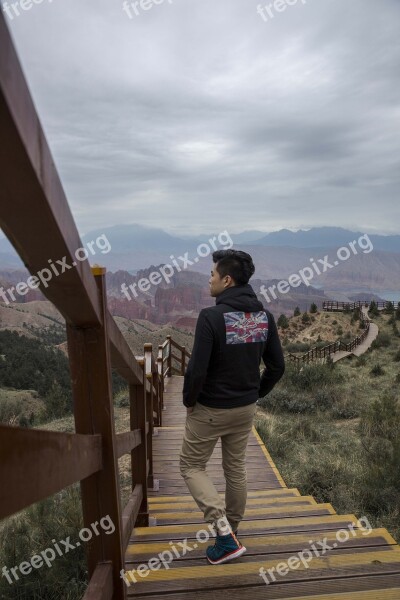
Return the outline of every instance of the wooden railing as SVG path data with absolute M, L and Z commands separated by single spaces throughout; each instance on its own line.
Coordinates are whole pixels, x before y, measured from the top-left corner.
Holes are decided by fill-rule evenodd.
M 323 303 L 323 311 L 348 311 L 360 310 L 360 319 L 363 329 L 362 333 L 348 343 L 338 340 L 322 348 L 316 347 L 311 348 L 307 353 L 298 356 L 288 352 L 287 357 L 298 365 L 306 364 L 319 359 L 323 360 L 335 353 L 339 351 L 344 351 L 351 352 L 364 341 L 368 334 L 370 326 L 370 319 L 366 317 L 362 311 L 362 307 L 368 307 L 370 303 L 361 301 L 352 303 L 327 301 Z M 386 308 L 387 303 L 381 303 L 384 306 L 379 306 L 378 309 Z
M 91 267 L 87 261 L 75 262 L 76 252 L 82 244 L 31 97 L 3 15 L 0 10 L 0 134 L 3 142 L 0 147 L 0 225 L 33 277 L 55 260 L 60 260 L 71 267 L 37 286 L 62 314 L 66 323 L 76 433 L 71 434 L 0 425 L 0 520 L 54 494 L 76 482 L 80 482 L 84 528 L 108 516 L 116 527 L 111 536 L 98 528 L 99 535 L 86 546 L 90 582 L 84 598 L 88 600 L 126 599 L 126 586 L 119 574 L 124 566 L 125 552 L 133 525 L 149 525 L 148 489 L 154 486 L 152 440 L 154 426 L 162 423 L 164 381 L 174 370 L 172 361 L 179 361 L 179 373 L 184 374 L 190 353 L 170 337 L 160 346 L 157 359 L 153 357 L 151 344 L 144 344 L 143 356 L 135 357 L 107 307 L 105 268 Z M 130 428 L 127 432 L 115 434 L 111 371 L 113 367 L 128 382 L 130 403 Z M 131 493 L 125 508 L 121 509 L 118 459 L 127 453 L 131 456 Z
M 343 302 L 325 301 L 324 300 L 322 309 L 325 311 L 352 311 L 358 308 L 366 307 L 370 306 L 370 301 Z M 379 310 L 386 309 L 390 302 L 388 301 L 374 301 L 376 305 Z

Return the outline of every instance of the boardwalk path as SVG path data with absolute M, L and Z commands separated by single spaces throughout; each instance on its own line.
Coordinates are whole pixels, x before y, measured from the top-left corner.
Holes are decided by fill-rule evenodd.
M 363 306 L 362 311 L 365 319 L 370 321 L 370 327 L 367 336 L 364 341 L 351 352 L 347 352 L 343 350 L 341 350 L 331 355 L 333 362 L 337 362 L 342 359 L 349 356 L 353 355 L 358 357 L 365 353 L 370 347 L 372 343 L 376 338 L 379 332 L 379 329 L 377 325 L 370 320 L 368 313 L 368 307 Z
M 208 564 L 205 558 L 205 548 L 214 540 L 202 541 L 196 540 L 196 533 L 206 528 L 202 516 L 189 493 L 179 473 L 179 457 L 186 410 L 182 404 L 182 377 L 174 376 L 167 383 L 165 399 L 164 425 L 153 439 L 154 447 L 154 472 L 160 486 L 159 491 L 152 491 L 150 505 L 153 526 L 134 529 L 126 556 L 126 571 L 135 569 L 141 564 L 147 565 L 152 557 L 151 568 L 144 577 L 133 573 L 135 578 L 128 590 L 129 597 L 145 596 L 150 599 L 185 600 L 234 600 L 288 599 L 307 600 L 400 600 L 400 548 L 384 528 L 375 529 L 367 535 L 366 530 L 353 514 L 337 515 L 330 503 L 317 503 L 311 496 L 301 496 L 298 490 L 287 487 L 254 428 L 250 438 L 247 454 L 248 478 L 248 503 L 244 519 L 239 528 L 239 537 L 247 548 L 247 553 L 240 558 L 225 565 L 213 566 Z M 221 447 L 219 442 L 207 468 L 221 494 L 224 490 L 221 462 Z M 312 540 L 319 552 L 307 566 L 297 560 L 297 568 L 284 569 L 287 560 L 310 548 Z M 161 552 L 170 552 L 174 546 L 179 556 L 165 568 L 156 560 Z M 281 563 L 280 574 L 275 570 L 271 572 L 276 579 L 267 585 L 259 574 L 259 568 L 274 569 Z M 347 529 L 347 541 L 338 541 L 337 531 Z M 185 553 L 179 543 L 186 539 L 192 550 Z M 322 550 L 324 537 L 330 546 L 337 545 L 331 551 Z

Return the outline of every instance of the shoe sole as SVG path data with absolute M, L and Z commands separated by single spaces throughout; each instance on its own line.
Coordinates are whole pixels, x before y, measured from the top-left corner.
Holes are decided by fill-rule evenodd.
M 216 565 L 221 564 L 240 557 L 241 556 L 248 550 L 242 545 L 241 547 L 218 560 L 216 561 L 212 561 L 206 554 L 207 561 L 211 564 Z

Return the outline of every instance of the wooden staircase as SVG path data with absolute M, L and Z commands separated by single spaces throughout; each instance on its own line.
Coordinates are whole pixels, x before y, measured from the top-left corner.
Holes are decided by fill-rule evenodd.
M 163 427 L 158 429 L 153 441 L 155 489 L 150 492 L 151 527 L 134 527 L 126 555 L 126 577 L 129 584 L 127 597 L 167 598 L 171 600 L 198 600 L 230 598 L 259 599 L 297 599 L 356 600 L 400 599 L 400 548 L 385 528 L 369 530 L 365 522 L 352 514 L 338 515 L 330 503 L 317 503 L 312 496 L 302 496 L 297 489 L 288 489 L 254 427 L 250 437 L 247 455 L 248 487 L 248 502 L 244 519 L 240 525 L 238 536 L 248 550 L 244 555 L 232 562 L 216 566 L 209 565 L 205 557 L 205 548 L 215 541 L 179 472 L 179 455 L 184 427 L 186 409 L 182 403 L 183 377 L 173 376 L 167 380 L 164 399 L 166 409 L 163 416 Z M 219 441 L 207 468 L 219 492 L 224 493 L 224 482 L 221 463 L 221 447 Z M 298 560 L 296 569 L 294 559 L 301 551 L 309 552 L 303 562 Z M 272 570 L 265 581 L 260 575 L 260 568 Z M 164 557 L 164 563 L 160 562 L 160 555 Z

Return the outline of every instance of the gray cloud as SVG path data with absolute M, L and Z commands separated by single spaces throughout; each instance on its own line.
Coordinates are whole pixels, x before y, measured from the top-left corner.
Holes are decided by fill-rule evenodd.
M 304 6 L 299 3 L 265 23 L 256 12 L 257 0 L 176 0 L 156 6 L 130 21 L 122 9 L 122 1 L 98 0 L 46 0 L 9 23 L 76 219 L 81 232 L 112 224 L 134 222 L 159 226 L 176 233 L 196 233 L 221 230 L 270 229 L 319 225 L 335 225 L 374 231 L 399 233 L 400 79 L 400 4 L 395 0 L 308 0 Z

